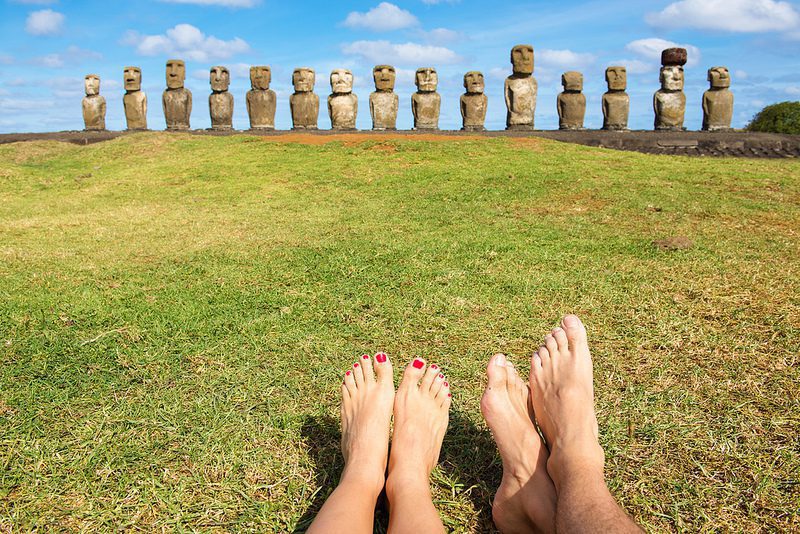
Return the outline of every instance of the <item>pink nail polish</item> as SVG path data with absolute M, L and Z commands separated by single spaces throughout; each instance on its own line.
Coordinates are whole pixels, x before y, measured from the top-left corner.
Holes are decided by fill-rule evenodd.
M 438 376 L 438 378 L 443 379 L 444 377 L 444 375 L 440 373 Z
M 378 353 L 375 357 L 376 361 L 379 363 L 385 363 L 387 360 L 387 356 L 383 353 Z
M 436 364 L 432 364 L 430 368 L 434 370 L 438 369 L 438 366 Z
M 362 359 L 367 360 L 369 359 L 369 355 L 365 354 L 362 357 Z
M 356 368 L 360 366 L 358 365 L 360 364 L 356 363 L 353 365 L 355 369 Z
M 412 364 L 413 367 L 417 369 L 421 369 L 424 365 L 424 363 L 422 360 L 416 359 L 415 359 Z

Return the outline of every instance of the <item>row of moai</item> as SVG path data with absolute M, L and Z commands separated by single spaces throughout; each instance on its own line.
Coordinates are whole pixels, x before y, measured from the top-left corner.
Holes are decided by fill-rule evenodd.
M 538 87 L 534 76 L 534 51 L 531 45 L 517 45 L 511 51 L 512 74 L 505 81 L 504 95 L 508 112 L 506 126 L 508 130 L 533 130 Z M 671 48 L 663 51 L 660 75 L 661 88 L 654 94 L 655 130 L 683 131 L 686 102 L 684 91 L 684 66 L 687 61 L 687 49 Z M 726 67 L 713 67 L 707 72 L 710 89 L 703 94 L 703 130 L 722 131 L 731 129 L 734 96 L 730 89 L 730 75 Z M 169 60 L 166 65 L 166 89 L 162 96 L 163 110 L 168 130 L 189 130 L 193 95 L 185 86 L 185 63 L 181 60 Z M 251 130 L 271 130 L 275 128 L 276 94 L 270 89 L 271 71 L 269 66 L 255 66 L 250 69 L 251 90 L 245 95 Z M 400 99 L 394 92 L 396 73 L 391 65 L 380 65 L 373 68 L 375 92 L 371 93 L 369 101 L 374 130 L 395 130 Z M 317 130 L 320 97 L 314 93 L 315 71 L 309 67 L 294 69 L 292 77 L 294 92 L 290 97 L 293 130 Z M 327 101 L 332 128 L 336 130 L 355 130 L 359 99 L 353 92 L 353 73 L 345 69 L 335 69 L 330 76 L 331 93 Z M 417 89 L 411 100 L 415 130 L 438 130 L 441 97 L 437 91 L 438 75 L 434 68 L 426 67 L 416 70 L 415 81 Z M 608 91 L 602 97 L 603 130 L 627 130 L 630 105 L 625 66 L 611 66 L 605 72 Z M 587 99 L 583 93 L 583 74 L 572 71 L 562 74 L 563 92 L 558 95 L 557 102 L 560 130 L 583 130 Z M 231 130 L 235 97 L 229 92 L 230 74 L 226 67 L 216 66 L 210 69 L 209 106 L 212 130 Z M 464 131 L 483 131 L 488 104 L 483 73 L 471 71 L 463 76 L 465 92 L 459 99 Z M 147 98 L 141 87 L 142 74 L 138 67 L 126 67 L 124 73 L 125 94 L 123 99 L 128 130 L 147 130 Z M 86 96 L 82 102 L 86 130 L 104 130 L 106 105 L 103 97 L 99 95 L 100 79 L 94 74 L 85 77 Z

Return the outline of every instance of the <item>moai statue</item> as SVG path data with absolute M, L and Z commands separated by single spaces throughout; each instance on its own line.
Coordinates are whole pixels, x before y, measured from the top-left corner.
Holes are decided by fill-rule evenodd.
M 124 87 L 126 92 L 123 98 L 123 102 L 127 126 L 128 130 L 147 130 L 147 98 L 145 92 L 141 90 L 141 69 L 138 67 L 129 66 L 124 68 Z
M 484 77 L 482 73 L 477 71 L 470 71 L 465 74 L 463 82 L 466 92 L 460 98 L 460 106 L 463 123 L 462 130 L 469 131 L 485 131 L 484 125 L 488 104 L 488 97 L 484 94 L 485 86 Z
M 167 89 L 163 92 L 162 102 L 165 118 L 167 130 L 188 130 L 190 127 L 190 118 L 192 107 L 192 95 L 190 91 L 184 87 L 185 77 L 185 64 L 183 60 L 169 59 L 166 64 L 166 75 Z
M 415 81 L 418 91 L 412 95 L 412 111 L 414 119 L 414 129 L 433 130 L 438 130 L 438 126 L 441 102 L 441 96 L 436 92 L 438 84 L 438 75 L 435 69 L 431 67 L 426 67 L 417 69 L 415 77 Z
M 586 96 L 582 93 L 583 87 L 583 76 L 580 72 L 572 71 L 562 74 L 562 84 L 564 91 L 557 96 L 557 109 L 559 117 L 559 128 L 562 130 L 578 130 L 583 129 L 586 107 Z
M 211 130 L 232 130 L 232 119 L 234 107 L 234 96 L 228 91 L 230 83 L 230 74 L 228 68 L 221 66 L 215 66 L 210 68 L 210 83 L 212 91 L 209 97 L 209 105 L 211 120 Z
M 250 120 L 250 128 L 254 130 L 274 130 L 274 125 L 276 109 L 276 95 L 274 91 L 269 89 L 271 78 L 271 69 L 267 66 L 252 66 L 250 70 L 251 89 L 247 94 L 246 100 L 248 113 Z
M 308 129 L 315 130 L 317 129 L 319 109 L 319 97 L 313 92 L 315 81 L 315 72 L 310 68 L 306 67 L 302 67 L 294 70 L 292 78 L 295 92 L 290 97 L 290 103 L 293 125 L 293 129 Z
M 730 89 L 731 80 L 729 72 L 726 67 L 714 67 L 708 70 L 708 80 L 710 83 L 710 89 L 704 93 L 702 105 L 703 109 L 703 130 L 710 131 L 726 131 L 731 129 L 734 101 L 734 96 Z
M 602 107 L 604 120 L 603 125 L 603 130 L 612 130 L 623 131 L 628 129 L 628 122 L 630 106 L 630 96 L 625 92 L 627 87 L 627 75 L 626 68 L 622 66 L 613 66 L 606 69 L 606 80 L 608 87 L 608 91 L 603 95 L 602 102 Z
M 517 45 L 511 51 L 511 61 L 514 73 L 505 80 L 505 100 L 508 111 L 507 118 L 507 130 L 534 130 L 534 118 L 538 89 L 537 80 L 532 76 L 534 68 L 534 51 L 532 45 Z
M 329 115 L 331 122 L 332 129 L 337 130 L 354 130 L 356 127 L 356 122 L 358 106 L 358 98 L 353 92 L 353 75 L 350 70 L 342 69 L 336 69 L 331 72 L 330 81 L 332 93 L 327 99 Z
M 683 131 L 686 102 L 686 97 L 683 91 L 684 87 L 684 71 L 683 66 L 687 61 L 687 50 L 680 48 L 673 48 L 662 51 L 662 66 L 660 74 L 661 89 L 654 94 L 655 130 L 678 131 Z
M 399 105 L 399 99 L 398 95 L 394 93 L 394 89 L 396 78 L 396 72 L 394 67 L 389 65 L 378 65 L 373 68 L 373 75 L 376 91 L 370 94 L 370 109 L 373 125 L 373 130 L 395 130 Z
M 90 74 L 85 77 L 84 83 L 85 85 L 85 96 L 82 101 L 82 106 L 85 129 L 94 131 L 101 130 L 105 130 L 106 100 L 99 94 L 100 90 L 100 79 L 98 75 Z

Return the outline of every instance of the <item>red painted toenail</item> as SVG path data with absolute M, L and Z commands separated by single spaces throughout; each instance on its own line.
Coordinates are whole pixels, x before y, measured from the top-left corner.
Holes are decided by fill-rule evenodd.
M 438 369 L 438 366 L 434 364 L 429 367 L 434 370 Z
M 360 364 L 356 363 L 353 365 L 355 368 L 359 367 L 359 365 Z
M 375 358 L 378 363 L 384 363 L 388 360 L 387 359 L 386 355 L 382 353 L 378 353 Z
M 447 394 L 448 397 L 452 397 L 452 394 L 450 393 Z
M 347 371 L 346 374 L 348 376 L 352 375 L 351 374 L 351 371 Z
M 443 374 L 439 374 L 438 376 L 441 380 L 442 378 L 443 380 L 444 376 Z
M 449 387 L 449 383 L 448 382 L 444 382 L 444 387 Z
M 414 368 L 419 369 L 420 369 L 424 366 L 424 362 L 422 360 L 416 359 L 415 359 L 412 364 Z
M 365 354 L 365 355 L 362 356 L 362 359 L 367 360 L 369 359 L 369 356 Z

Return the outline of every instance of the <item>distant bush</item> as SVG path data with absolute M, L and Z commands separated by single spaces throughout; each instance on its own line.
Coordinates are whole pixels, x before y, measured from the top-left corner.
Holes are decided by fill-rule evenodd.
M 800 135 L 800 102 L 784 102 L 775 104 L 766 107 L 758 113 L 747 127 L 747 130 L 755 132 L 767 132 Z

